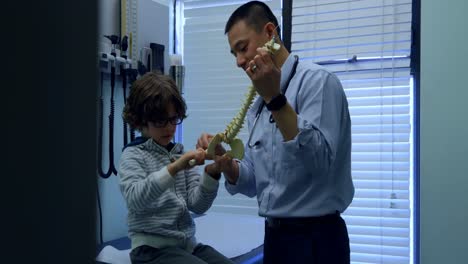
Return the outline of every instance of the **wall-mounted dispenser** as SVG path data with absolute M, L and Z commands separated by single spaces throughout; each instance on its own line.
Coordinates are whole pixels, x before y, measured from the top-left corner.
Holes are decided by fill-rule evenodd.
M 184 94 L 184 84 L 185 72 L 185 68 L 182 64 L 182 59 L 181 55 L 175 54 L 169 56 L 170 63 L 169 74 L 175 82 L 181 94 Z

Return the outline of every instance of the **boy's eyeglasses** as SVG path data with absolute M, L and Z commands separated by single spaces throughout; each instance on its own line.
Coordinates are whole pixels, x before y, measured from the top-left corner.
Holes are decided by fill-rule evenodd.
M 172 125 L 177 125 L 182 123 L 183 119 L 178 116 L 173 116 L 175 117 L 171 117 L 164 119 L 160 119 L 152 121 L 154 127 L 159 128 L 166 127 L 169 122 Z

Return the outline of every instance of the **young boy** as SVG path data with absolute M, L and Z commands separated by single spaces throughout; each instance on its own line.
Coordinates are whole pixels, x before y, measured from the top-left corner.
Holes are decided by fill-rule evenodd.
M 124 149 L 120 161 L 119 171 L 120 179 L 120 187 L 128 208 L 128 214 L 129 236 L 131 240 L 132 248 L 130 255 L 133 264 L 170 263 L 234 263 L 211 247 L 197 242 L 195 236 L 195 225 L 189 211 L 200 214 L 208 210 L 216 196 L 219 184 L 220 174 L 209 175 L 205 172 L 200 176 L 196 168 L 190 167 L 189 162 L 193 158 L 198 166 L 204 163 L 205 153 L 202 149 L 184 152 L 182 144 L 172 142 L 176 129 L 176 125 L 181 123 L 186 116 L 186 105 L 175 84 L 169 77 L 151 71 L 135 81 L 123 111 L 123 118 L 132 127 L 140 131 L 142 135 Z

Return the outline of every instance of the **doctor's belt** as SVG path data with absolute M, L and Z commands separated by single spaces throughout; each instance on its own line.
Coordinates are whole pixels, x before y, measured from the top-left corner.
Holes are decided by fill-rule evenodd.
M 316 217 L 298 217 L 286 218 L 266 217 L 265 224 L 270 228 L 303 228 L 317 224 L 331 222 L 338 220 L 340 217 L 340 213 L 338 210 L 334 213 Z

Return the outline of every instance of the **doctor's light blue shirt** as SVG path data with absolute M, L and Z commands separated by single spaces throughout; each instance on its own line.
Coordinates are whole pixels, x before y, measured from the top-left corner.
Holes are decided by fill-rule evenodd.
M 239 177 L 237 183 L 232 185 L 226 181 L 225 186 L 230 194 L 242 193 L 250 197 L 257 196 L 260 216 L 269 217 L 309 217 L 325 215 L 338 211 L 343 212 L 350 204 L 354 195 L 354 187 L 351 175 L 351 124 L 347 100 L 341 84 L 337 77 L 323 67 L 312 63 L 301 61 L 298 65 L 295 73 L 285 94 L 289 103 L 298 114 L 297 120 L 299 131 L 295 138 L 289 141 L 284 141 L 281 133 L 274 123 L 269 122 L 270 112 L 264 107 L 259 117 L 254 131 L 251 131 L 257 110 L 262 100 L 259 96 L 248 112 L 247 117 L 249 133 L 252 133 L 251 144 L 257 143 L 251 148 L 246 145 L 244 159 L 239 162 Z M 287 79 L 293 67 L 294 57 L 291 53 L 281 68 L 281 88 L 284 92 Z

